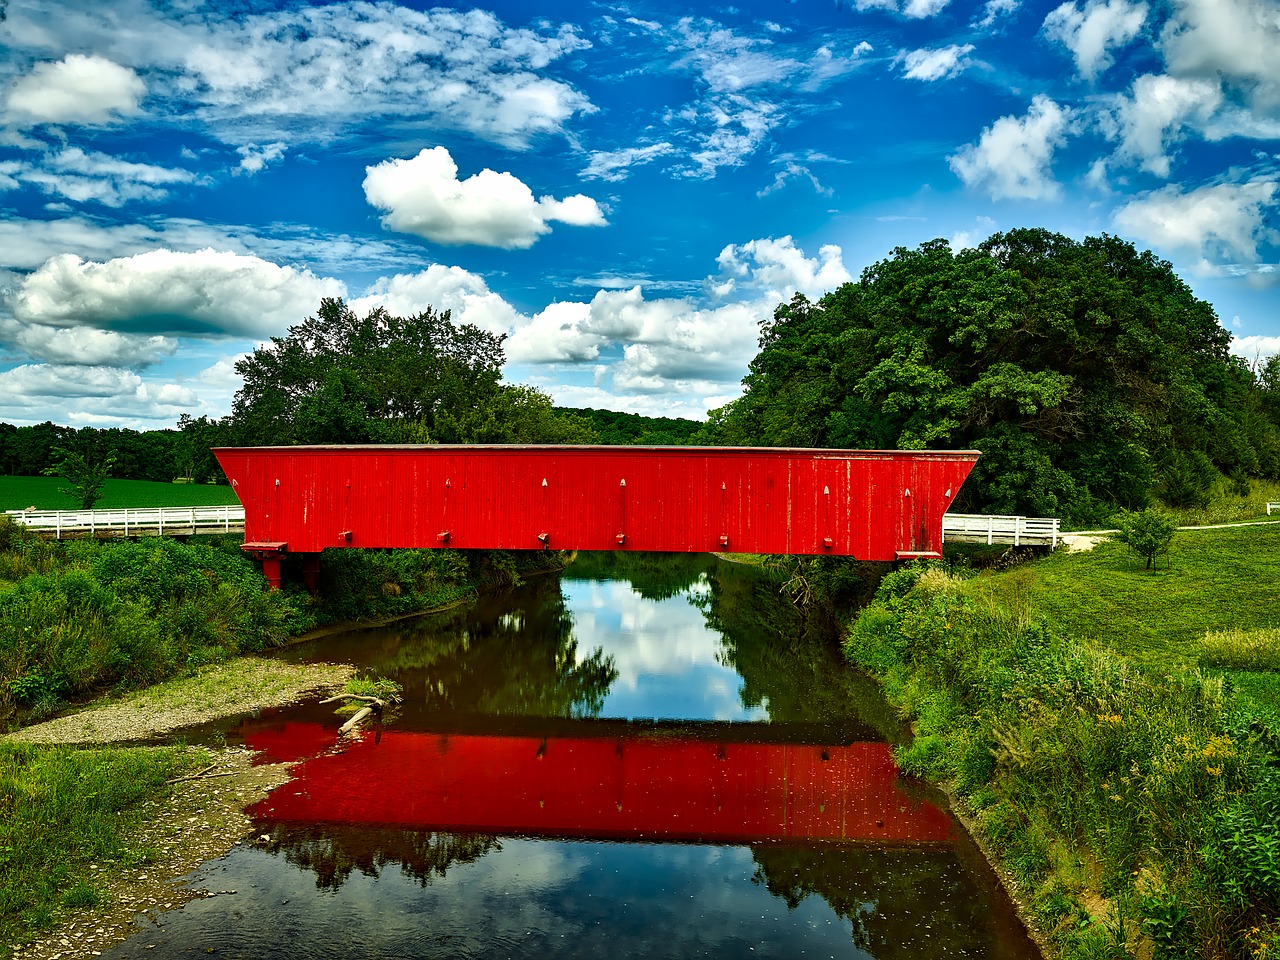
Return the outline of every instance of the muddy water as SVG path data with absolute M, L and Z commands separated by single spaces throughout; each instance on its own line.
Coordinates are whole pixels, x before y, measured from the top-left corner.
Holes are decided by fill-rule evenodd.
M 824 625 L 799 619 L 768 577 L 712 558 L 588 554 L 557 578 L 542 578 L 504 598 L 406 624 L 323 639 L 290 656 L 349 661 L 404 685 L 404 701 L 379 725 L 339 745 L 332 708 L 308 705 L 254 718 L 223 732 L 277 759 L 299 760 L 294 779 L 253 810 L 263 841 L 203 867 L 193 882 L 214 895 L 168 914 L 108 957 L 339 957 L 1038 957 L 1000 888 L 937 796 L 900 778 L 889 745 L 901 735 L 872 685 L 844 667 Z

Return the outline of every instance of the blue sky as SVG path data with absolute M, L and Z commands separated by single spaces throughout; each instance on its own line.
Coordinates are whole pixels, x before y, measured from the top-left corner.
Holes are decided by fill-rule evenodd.
M 823 0 L 695 6 L 664 2 L 456 5 L 170 0 L 0 0 L 0 421 L 146 428 L 173 424 L 181 413 L 224 415 L 237 388 L 234 359 L 313 312 L 324 295 L 409 315 L 431 305 L 507 337 L 507 380 L 537 385 L 561 404 L 697 417 L 737 395 L 762 319 L 797 290 L 817 298 L 893 250 L 941 237 L 961 247 L 1015 226 L 1044 226 L 1074 237 L 1113 232 L 1168 259 L 1236 336 L 1235 351 L 1251 359 L 1280 352 L 1280 4 L 1273 0 L 986 0 Z

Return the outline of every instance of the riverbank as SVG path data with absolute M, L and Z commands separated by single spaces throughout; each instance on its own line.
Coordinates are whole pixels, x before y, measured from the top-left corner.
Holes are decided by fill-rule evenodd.
M 205 861 L 222 856 L 238 844 L 254 842 L 244 809 L 288 778 L 288 764 L 254 765 L 252 752 L 240 748 L 154 747 L 116 748 L 93 745 L 157 738 L 194 724 L 294 702 L 340 688 L 355 670 L 344 664 L 299 665 L 248 657 L 201 671 L 199 675 L 168 682 L 0 737 L 0 779 L 15 806 L 7 815 L 6 829 L 23 830 L 22 817 L 44 822 L 52 810 L 40 794 L 57 788 L 60 804 L 85 813 L 85 820 L 68 836 L 25 837 L 24 860 L 40 856 L 46 863 L 23 863 L 24 870 L 64 874 L 58 890 L 15 911 L 26 892 L 7 889 L 19 876 L 8 876 L 0 889 L 6 935 L 24 944 L 7 943 L 1 955 L 34 960 L 61 960 L 92 956 L 146 928 L 149 916 L 207 894 L 184 887 L 180 880 Z M 117 804 L 92 804 L 113 778 L 134 780 Z M 121 822 L 128 826 L 94 846 L 85 839 L 105 830 L 114 832 Z M 20 810 L 25 801 L 36 807 Z
M 885 579 L 875 601 L 850 622 L 846 651 L 849 659 L 878 678 L 887 697 L 913 724 L 916 737 L 898 756 L 903 769 L 946 787 L 1051 951 L 1060 958 L 1154 957 L 1273 958 L 1280 949 L 1280 654 L 1274 597 L 1280 535 L 1273 527 L 1199 532 L 1176 542 L 1171 568 L 1150 573 L 1118 544 L 1103 544 L 1085 555 L 1064 552 L 1002 572 L 952 573 L 940 568 L 899 570 Z

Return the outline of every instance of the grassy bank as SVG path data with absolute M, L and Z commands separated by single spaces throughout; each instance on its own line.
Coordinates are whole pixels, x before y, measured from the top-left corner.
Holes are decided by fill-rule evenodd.
M 95 504 L 95 509 L 111 509 L 156 507 L 238 505 L 239 501 L 231 487 L 223 485 L 159 483 L 139 480 L 109 479 L 104 482 L 102 499 Z M 0 511 L 25 509 L 31 505 L 41 510 L 75 510 L 80 505 L 59 489 L 68 486 L 67 480 L 56 477 L 7 476 L 0 476 Z
M 134 689 L 243 654 L 260 652 L 325 623 L 367 620 L 427 610 L 518 583 L 523 574 L 560 564 L 559 553 L 464 552 L 448 550 L 328 550 L 321 555 L 320 594 L 314 598 L 299 586 L 301 570 L 291 570 L 293 586 L 270 593 L 256 564 L 241 552 L 239 535 L 191 538 L 186 544 L 165 538 L 146 538 L 136 541 L 46 541 L 0 517 L 0 729 L 51 715 L 69 702 L 99 691 Z
M 121 870 L 145 870 L 155 851 L 127 846 L 123 839 L 141 819 L 140 802 L 165 792 L 165 781 L 199 763 L 198 755 L 176 749 L 79 749 L 0 743 L 0 954 L 8 955 L 10 945 L 27 940 L 35 931 L 48 928 L 69 911 L 100 905 L 108 895 L 102 879 Z
M 1066 958 L 1149 957 L 1274 958 L 1280 954 L 1280 689 L 1277 677 L 1276 545 L 1274 527 L 1185 533 L 1176 541 L 1171 569 L 1148 573 L 1117 545 L 1080 555 L 1060 555 L 1000 573 L 966 576 L 935 569 L 897 571 L 885 579 L 875 601 L 849 626 L 848 657 L 880 678 L 889 700 L 914 719 L 917 736 L 900 758 L 905 770 L 948 784 L 1019 889 L 1054 949 Z

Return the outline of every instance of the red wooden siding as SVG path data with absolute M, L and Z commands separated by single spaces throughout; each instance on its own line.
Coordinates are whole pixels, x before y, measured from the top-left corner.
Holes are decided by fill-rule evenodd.
M 945 811 L 909 795 L 903 788 L 887 742 L 834 746 L 721 742 L 692 737 L 545 738 L 386 731 L 378 740 L 367 731 L 340 752 L 317 755 L 294 768 L 291 780 L 249 810 L 254 817 L 277 822 L 330 822 L 389 825 L 416 829 L 587 838 L 641 837 L 648 840 L 741 843 L 767 839 L 893 842 L 947 842 L 952 825 Z M 296 757 L 298 743 L 333 744 L 334 731 L 311 723 L 249 730 L 245 744 L 272 756 Z
M 328 547 L 437 547 L 511 549 L 641 550 L 675 552 L 717 551 L 850 556 L 866 560 L 892 560 L 905 553 L 940 551 L 942 518 L 979 455 L 976 451 L 871 451 L 753 448 L 552 446 L 295 446 L 218 449 L 214 451 L 246 510 L 246 545 L 283 544 L 287 552 L 316 552 Z

